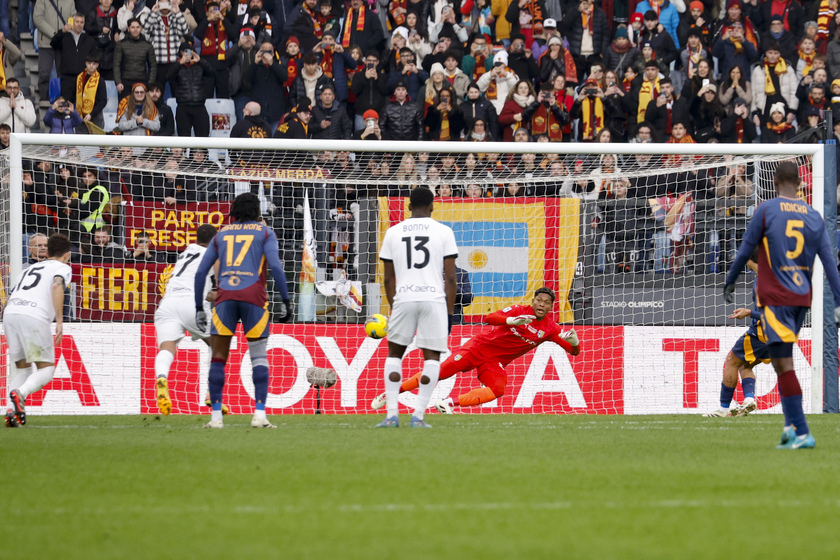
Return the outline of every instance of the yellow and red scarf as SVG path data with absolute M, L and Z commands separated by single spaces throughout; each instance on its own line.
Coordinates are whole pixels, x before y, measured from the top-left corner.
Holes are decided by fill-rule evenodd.
M 450 123 L 449 118 L 448 111 L 441 111 L 441 129 L 439 139 L 441 141 L 448 141 L 451 139 L 450 128 Z
M 354 10 L 351 9 L 348 21 L 345 21 L 345 30 L 342 39 L 342 47 L 349 48 L 351 44 L 352 20 Z M 359 9 L 358 12 L 357 22 L 355 28 L 357 32 L 364 32 L 366 8 L 363 4 Z
M 597 97 L 593 99 L 585 97 L 582 103 L 582 111 L 583 131 L 582 140 L 594 140 L 595 135 L 604 127 L 604 114 L 603 101 Z
M 805 54 L 800 47 L 798 50 L 798 54 L 799 58 L 805 62 L 805 65 L 802 72 L 803 76 L 809 75 L 812 68 L 813 61 L 816 54 L 816 49 L 809 54 Z
M 224 61 L 228 43 L 223 19 L 207 27 L 203 40 L 200 55 L 204 57 L 216 56 L 218 61 Z
M 0 88 L 5 88 L 6 77 L 5 74 L 5 66 L 6 50 L 4 47 L 0 47 Z
M 475 58 L 475 64 L 473 73 L 472 77 L 472 81 L 477 83 L 479 79 L 486 71 L 486 56 L 480 55 Z
M 581 13 L 582 17 L 582 23 L 583 29 L 587 31 L 590 35 L 594 35 L 594 10 L 591 6 L 588 11 Z
M 330 78 L 333 78 L 333 66 L 334 52 L 333 48 L 324 48 L 322 52 L 323 56 L 320 65 L 324 73 L 324 75 Z
M 689 55 L 689 59 L 694 65 L 698 64 L 701 59 L 702 48 L 702 44 L 698 44 L 696 51 L 692 50 L 690 46 L 686 47 Z
M 76 86 L 76 94 L 77 110 L 82 117 L 92 113 L 95 102 L 96 93 L 99 85 L 100 75 L 98 71 L 89 76 L 85 70 L 77 77 Z
M 118 123 L 126 112 L 127 110 L 128 102 L 130 97 L 127 96 L 120 101 L 117 112 L 116 121 Z M 154 120 L 157 116 L 157 109 L 154 103 L 151 103 L 151 111 L 149 115 L 144 117 L 144 119 Z M 150 130 L 145 128 L 145 133 L 148 137 L 154 133 Z M 119 134 L 118 129 L 115 129 L 114 134 Z M 132 90 L 137 84 L 132 85 Z
M 498 99 L 498 91 L 496 81 L 495 79 L 491 79 L 486 94 L 486 98 L 489 100 L 493 100 Z M 510 67 L 505 67 L 505 72 L 511 72 Z
M 768 96 L 776 94 L 776 89 L 773 83 L 770 69 L 765 57 L 764 65 L 765 77 L 765 92 Z M 784 58 L 780 57 L 777 62 L 774 69 L 775 74 L 780 77 L 787 71 L 787 67 Z
M 303 2 L 303 9 L 311 19 L 313 24 L 314 30 L 314 34 L 318 39 L 322 39 L 323 29 L 321 23 L 319 19 L 320 12 L 317 14 L 313 13 L 305 2 Z
M 784 119 L 782 122 L 777 124 L 770 120 L 767 124 L 767 129 L 778 134 L 782 134 L 793 128 L 793 125 L 788 123 Z
M 640 89 L 638 99 L 637 122 L 642 123 L 645 119 L 645 115 L 647 107 L 650 101 L 654 99 L 658 96 L 660 89 L 659 79 L 658 76 L 654 82 L 644 80 Z
M 836 10 L 831 7 L 829 0 L 822 0 L 819 7 L 817 22 L 818 27 L 817 36 L 817 41 L 829 41 L 830 24 L 834 17 Z

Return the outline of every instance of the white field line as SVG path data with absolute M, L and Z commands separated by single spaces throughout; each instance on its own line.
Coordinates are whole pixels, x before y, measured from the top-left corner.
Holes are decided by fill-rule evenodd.
M 756 507 L 781 508 L 812 508 L 817 507 L 840 508 L 840 500 L 828 499 L 821 501 L 795 500 L 764 500 L 747 502 L 735 500 L 664 500 L 645 502 L 580 502 L 568 501 L 546 502 L 499 502 L 415 504 L 407 503 L 360 504 L 330 504 L 307 506 L 264 506 L 242 505 L 227 507 L 176 505 L 161 507 L 130 506 L 96 507 L 85 510 L 85 515 L 109 516 L 114 515 L 178 515 L 223 513 L 227 515 L 275 515 L 317 513 L 352 514 L 405 512 L 409 513 L 474 511 L 550 511 L 592 509 L 639 510 L 709 509 L 718 511 L 722 508 L 752 509 Z M 27 514 L 78 515 L 78 510 L 73 508 L 27 508 Z

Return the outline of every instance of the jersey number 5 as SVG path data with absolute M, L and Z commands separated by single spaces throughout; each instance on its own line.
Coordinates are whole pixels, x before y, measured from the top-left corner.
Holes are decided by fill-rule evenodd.
M 241 265 L 253 241 L 254 237 L 251 235 L 238 235 L 234 236 L 228 236 L 224 238 L 226 245 L 226 266 L 230 267 L 233 266 L 237 267 Z M 235 260 L 232 260 L 232 256 L 234 251 L 234 245 L 239 246 L 241 243 L 241 247 Z
M 421 269 L 427 266 L 430 260 L 430 254 L 429 250 L 426 246 L 430 238 L 426 236 L 419 236 L 415 238 L 409 237 L 401 238 L 406 247 L 406 258 L 407 268 L 412 268 Z M 413 250 L 422 253 L 423 259 L 421 262 L 412 264 L 413 259 L 412 258 L 413 253 L 411 243 L 414 238 L 416 241 Z
M 786 252 L 786 257 L 789 259 L 795 259 L 801 254 L 805 243 L 804 237 L 800 229 L 804 228 L 804 221 L 800 220 L 788 220 L 786 228 L 786 236 L 796 240 L 795 250 Z

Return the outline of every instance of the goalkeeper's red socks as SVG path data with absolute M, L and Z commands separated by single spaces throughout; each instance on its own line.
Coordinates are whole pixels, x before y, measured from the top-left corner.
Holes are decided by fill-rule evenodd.
M 486 387 L 482 387 L 477 389 L 472 390 L 465 394 L 453 398 L 453 404 L 460 406 L 476 406 L 496 399 L 497 397 L 491 389 Z

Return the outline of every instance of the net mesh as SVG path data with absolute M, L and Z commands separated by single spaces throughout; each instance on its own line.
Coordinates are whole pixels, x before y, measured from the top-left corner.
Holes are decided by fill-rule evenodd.
M 24 146 L 23 261 L 39 257 L 29 253 L 34 233 L 65 232 L 74 244 L 73 279 L 65 302 L 66 335 L 58 353 L 56 378 L 28 401 L 33 413 L 155 413 L 155 314 L 180 254 L 194 239 L 201 224 L 226 225 L 231 200 L 243 191 L 259 194 L 264 220 L 276 232 L 295 311 L 292 324 L 272 324 L 268 347 L 271 370 L 269 413 L 363 413 L 383 389 L 382 370 L 387 343 L 366 337 L 362 325 L 372 313 L 388 313 L 376 251 L 385 230 L 408 216 L 407 196 L 415 185 L 429 185 L 436 194 L 434 217 L 452 227 L 459 245 L 459 302 L 449 348 L 455 348 L 484 329 L 483 316 L 513 304 L 528 304 L 537 288 L 547 284 L 559 295 L 551 317 L 578 332 L 584 351 L 573 359 L 551 342 L 509 364 L 505 396 L 466 412 L 599 413 L 693 413 L 716 407 L 723 359 L 748 324 L 726 319 L 733 307 L 723 305 L 719 287 L 757 204 L 773 196 L 773 169 L 789 156 L 716 156 L 660 154 L 579 155 L 572 145 L 544 145 L 538 154 L 441 153 L 441 146 L 429 144 L 429 152 L 214 150 L 177 148 Z M 210 352 L 203 340 L 182 339 L 169 378 L 175 414 L 207 412 L 204 401 Z M 254 406 L 248 347 L 240 330 L 233 340 L 224 399 L 234 414 L 250 413 Z M 778 411 L 778 395 L 769 365 L 758 365 L 759 410 Z M 480 386 L 473 371 L 439 382 L 432 401 Z M 810 328 L 806 325 L 794 358 L 809 403 Z M 338 381 L 335 387 L 319 389 L 309 385 L 305 372 L 312 367 L 334 369 Z M 0 154 L 2 224 L 9 224 L 9 155 Z M 8 257 L 13 234 L 7 225 L 0 234 L 3 286 L 10 286 Z M 811 201 L 811 156 L 798 156 L 804 200 Z M 751 307 L 751 274 L 743 274 L 739 282 L 737 307 Z M 269 309 L 275 319 L 283 313 L 274 283 L 269 279 Z M 402 370 L 410 375 L 421 368 L 419 352 L 411 350 Z M 7 354 L 3 338 L 1 392 L 6 395 Z

